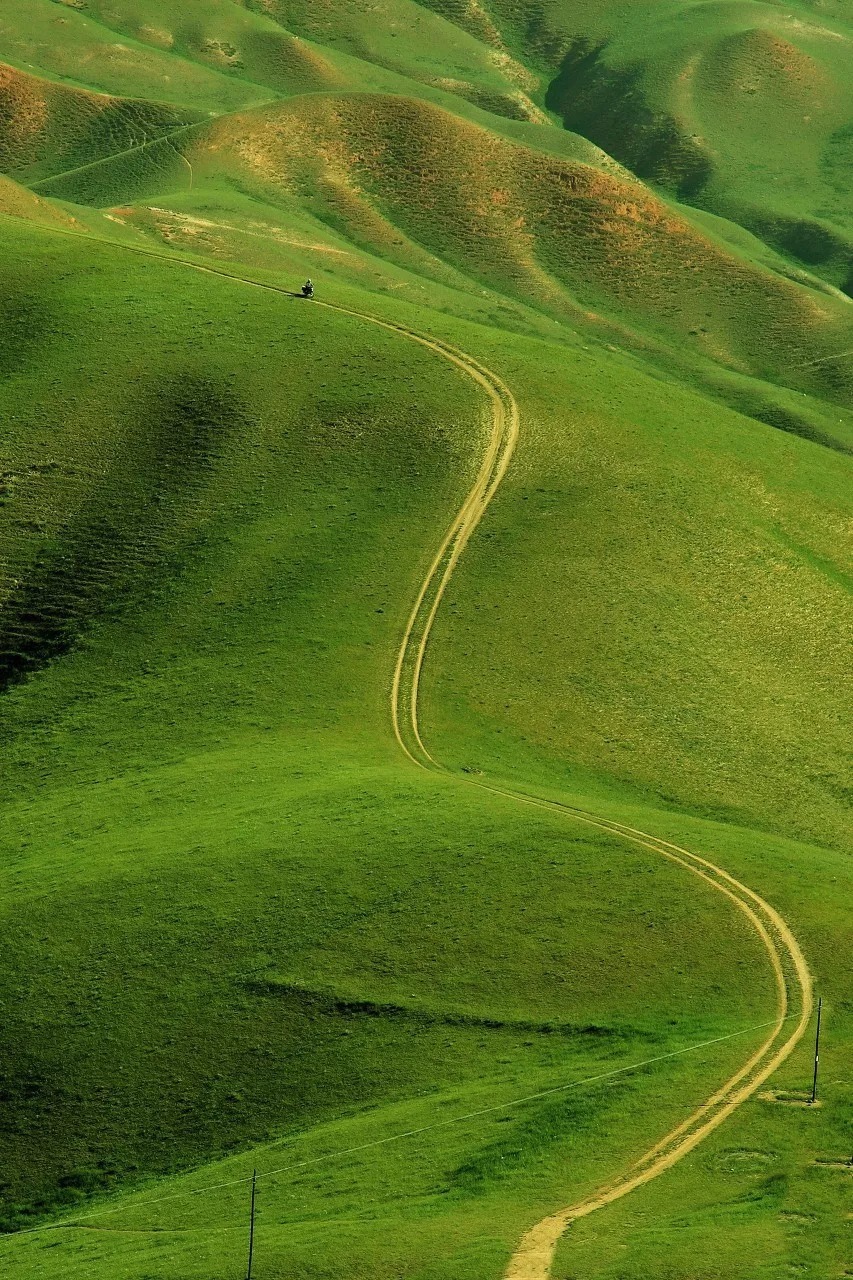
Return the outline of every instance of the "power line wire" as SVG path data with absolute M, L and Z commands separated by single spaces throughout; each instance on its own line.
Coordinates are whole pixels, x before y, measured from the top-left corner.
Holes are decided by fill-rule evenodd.
M 739 1037 L 775 1024 L 776 1018 L 762 1023 L 640 1061 L 521 1097 L 398 1133 L 256 1174 L 258 1180 L 300 1170 L 451 1126 L 618 1076 Z M 12 1235 L 32 1234 L 52 1230 L 71 1229 L 80 1223 L 98 1217 L 148 1208 L 167 1202 L 206 1194 L 251 1182 L 253 1177 L 249 1175 L 199 1188 L 170 1194 L 130 1205 L 124 1204 L 79 1215 L 68 1221 L 21 1229 Z M 792 1014 L 780 1021 L 784 1023 L 797 1015 Z

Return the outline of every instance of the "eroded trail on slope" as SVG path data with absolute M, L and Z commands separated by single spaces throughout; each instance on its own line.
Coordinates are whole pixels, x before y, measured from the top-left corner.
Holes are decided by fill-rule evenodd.
M 514 789 L 452 774 L 457 780 L 514 801 L 560 814 L 567 820 L 593 826 L 668 859 L 723 894 L 740 911 L 760 938 L 776 981 L 776 1017 L 767 1036 L 739 1070 L 690 1115 L 608 1183 L 538 1222 L 524 1235 L 506 1270 L 506 1280 L 547 1280 L 557 1242 L 571 1222 L 599 1209 L 659 1176 L 687 1154 L 758 1090 L 794 1049 L 804 1033 L 812 1010 L 812 985 L 808 967 L 796 939 L 781 915 L 754 891 L 708 859 L 618 821 Z M 432 628 L 453 571 L 505 475 L 518 440 L 519 418 L 517 403 L 505 383 L 473 357 L 450 344 L 355 309 L 315 300 L 311 305 L 325 307 L 388 330 L 428 348 L 470 377 L 486 394 L 490 415 L 488 442 L 474 482 L 433 557 L 408 618 L 394 668 L 391 691 L 391 716 L 394 734 L 404 754 L 419 767 L 451 774 L 425 747 L 419 721 L 419 687 Z M 181 265 L 203 273 L 221 276 L 251 287 L 292 297 L 290 290 L 169 253 L 102 240 L 111 247 Z M 90 240 L 102 238 L 62 228 L 41 228 L 47 232 Z
M 806 1029 L 812 1010 L 812 982 L 806 961 L 793 933 L 779 913 L 758 894 L 710 860 L 674 844 L 614 820 L 516 790 L 464 778 L 465 783 L 521 803 L 555 812 L 570 820 L 598 828 L 668 859 L 723 894 L 750 924 L 762 942 L 776 981 L 776 1017 L 767 1036 L 745 1063 L 698 1108 L 637 1159 L 634 1164 L 583 1199 L 540 1220 L 524 1235 L 506 1270 L 506 1280 L 547 1280 L 558 1240 L 573 1220 L 588 1215 L 657 1177 L 684 1157 L 762 1086 L 794 1049 Z M 423 768 L 448 772 L 425 746 L 419 722 L 418 693 L 431 631 L 454 568 L 507 470 L 518 436 L 518 408 L 510 391 L 495 375 L 458 350 L 427 342 L 465 371 L 487 390 L 492 408 L 492 431 L 478 476 L 439 548 L 418 593 L 405 630 L 395 666 L 391 698 L 391 716 L 395 735 L 406 756 Z

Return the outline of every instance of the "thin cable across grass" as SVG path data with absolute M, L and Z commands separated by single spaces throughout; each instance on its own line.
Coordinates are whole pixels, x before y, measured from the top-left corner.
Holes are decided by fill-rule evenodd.
M 445 1120 L 435 1122 L 337 1151 L 257 1173 L 257 1180 L 300 1170 L 462 1123 L 622 1075 L 764 1029 L 776 1021 L 770 1020 L 627 1065 L 476 1110 Z M 173 1193 L 131 1206 L 131 1210 L 207 1194 L 251 1182 L 252 1174 L 191 1190 Z M 12 1234 L 23 1235 L 61 1229 L 71 1229 L 93 1218 L 127 1211 L 128 1206 L 121 1205 L 112 1208 L 96 1210 L 68 1221 L 27 1228 Z

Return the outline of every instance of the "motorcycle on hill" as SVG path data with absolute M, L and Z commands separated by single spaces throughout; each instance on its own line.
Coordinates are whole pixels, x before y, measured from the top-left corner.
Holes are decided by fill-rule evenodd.
M 314 296 L 314 288 L 313 283 L 309 278 L 302 287 L 301 292 L 302 296 L 311 300 Z

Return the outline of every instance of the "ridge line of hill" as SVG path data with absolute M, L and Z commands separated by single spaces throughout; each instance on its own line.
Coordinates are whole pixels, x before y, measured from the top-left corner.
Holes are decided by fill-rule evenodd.
M 573 807 L 466 777 L 465 784 L 599 828 L 655 853 L 688 870 L 729 899 L 759 935 L 773 969 L 777 995 L 776 1016 L 769 1034 L 739 1069 L 703 1103 L 646 1152 L 634 1164 L 585 1199 L 544 1218 L 525 1233 L 505 1272 L 506 1280 L 548 1280 L 556 1244 L 572 1221 L 603 1207 L 665 1172 L 693 1149 L 757 1091 L 793 1051 L 805 1033 L 813 1008 L 812 979 L 801 948 L 785 919 L 757 893 L 707 858 L 640 830 Z M 489 395 L 493 428 L 478 474 L 428 570 L 407 623 L 394 670 L 391 698 L 393 732 L 404 754 L 419 768 L 459 777 L 434 757 L 425 745 L 419 721 L 420 680 L 432 628 L 455 567 L 508 469 L 519 434 L 519 409 L 510 390 L 497 375 L 459 349 L 426 338 L 400 326 L 393 326 L 463 369 Z M 780 1045 L 793 1006 L 799 1006 L 796 1027 Z

